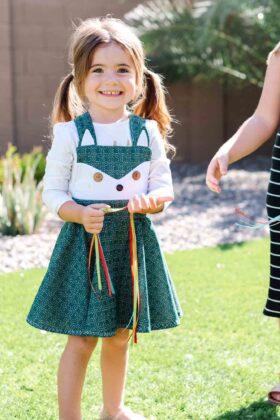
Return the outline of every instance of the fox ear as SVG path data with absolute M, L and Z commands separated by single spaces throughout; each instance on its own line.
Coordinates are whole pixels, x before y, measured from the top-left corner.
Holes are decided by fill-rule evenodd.
M 93 139 L 88 129 L 86 129 L 83 136 L 81 143 L 81 146 L 86 145 L 93 145 L 94 143 Z

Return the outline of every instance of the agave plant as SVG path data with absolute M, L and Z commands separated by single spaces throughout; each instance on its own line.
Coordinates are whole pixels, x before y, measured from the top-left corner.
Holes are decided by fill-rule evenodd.
M 0 193 L 0 231 L 3 235 L 32 234 L 39 228 L 46 214 L 46 210 L 41 199 L 43 186 L 41 181 L 37 183 L 35 177 L 36 169 L 41 158 L 39 155 L 34 159 L 31 155 L 25 157 L 26 166 L 28 170 L 23 171 L 19 155 L 15 153 L 15 148 L 11 147 L 2 160 L 3 168 L 3 182 Z
M 279 22 L 280 4 L 279 0 L 219 0 L 199 1 L 177 0 L 151 0 L 144 5 L 138 6 L 126 15 L 127 22 L 137 28 L 138 32 L 141 36 L 153 67 L 166 76 L 169 81 L 174 81 L 180 78 L 189 79 L 213 79 L 233 81 L 236 87 L 238 81 L 242 84 L 262 86 L 267 54 L 279 40 Z

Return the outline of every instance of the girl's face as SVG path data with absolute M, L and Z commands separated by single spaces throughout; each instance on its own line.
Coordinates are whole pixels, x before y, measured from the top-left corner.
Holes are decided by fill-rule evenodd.
M 116 43 L 111 43 L 105 45 L 99 46 L 94 53 L 90 69 L 86 78 L 84 87 L 86 96 L 89 102 L 90 109 L 93 113 L 104 117 L 110 114 L 118 115 L 125 114 L 126 106 L 129 102 L 135 98 L 137 86 L 136 85 L 136 72 L 134 64 L 129 54 Z

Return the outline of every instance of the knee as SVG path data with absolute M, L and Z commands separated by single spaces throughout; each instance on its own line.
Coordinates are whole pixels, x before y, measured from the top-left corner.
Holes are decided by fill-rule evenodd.
M 109 347 L 110 349 L 113 348 L 116 350 L 118 349 L 122 350 L 126 350 L 128 347 L 129 330 L 118 330 L 116 335 L 115 336 L 103 338 L 103 347 Z
M 67 346 L 73 351 L 82 355 L 90 355 L 96 346 L 98 341 L 98 337 L 91 337 L 73 336 L 69 336 Z

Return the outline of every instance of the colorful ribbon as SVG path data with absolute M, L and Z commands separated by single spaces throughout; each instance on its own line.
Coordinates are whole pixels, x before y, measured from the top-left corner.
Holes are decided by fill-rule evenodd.
M 244 218 L 245 218 L 251 221 L 252 223 L 245 222 L 241 223 L 236 223 L 236 226 L 243 228 L 260 229 L 261 229 L 267 226 L 273 226 L 279 223 L 280 221 L 280 215 L 277 216 L 269 220 L 263 219 L 255 221 L 250 217 L 240 210 L 241 209 L 235 208 L 235 212 Z
M 135 228 L 134 217 L 133 213 L 130 213 L 130 226 L 129 230 L 130 246 L 130 260 L 132 284 L 132 297 L 133 311 L 132 316 L 127 327 L 129 326 L 132 320 L 132 332 L 129 338 L 134 337 L 134 343 L 137 344 L 137 328 L 139 319 L 140 307 L 139 277 L 138 272 L 138 266 L 137 245 Z M 98 234 L 93 234 L 91 241 L 88 262 L 88 269 L 89 281 L 92 289 L 101 301 L 101 296 L 94 288 L 90 279 L 91 263 L 93 245 L 95 249 L 95 260 L 98 283 L 98 288 L 101 292 L 102 286 L 100 264 L 100 259 L 101 261 L 106 280 L 108 291 L 108 295 L 111 297 L 115 292 L 110 276 L 99 236 Z M 109 207 L 100 209 L 105 213 L 112 213 L 127 210 L 127 206 L 120 208 L 113 208 Z
M 138 265 L 137 246 L 135 229 L 134 218 L 133 213 L 130 213 L 130 262 L 131 266 L 132 284 L 132 288 L 133 310 L 133 316 L 132 333 L 129 338 L 129 340 L 133 334 L 134 338 L 134 343 L 137 344 L 137 327 L 139 319 L 140 307 L 139 279 L 138 272 Z
M 88 275 L 90 284 L 92 289 L 97 295 L 101 300 L 101 296 L 97 293 L 92 284 L 90 277 L 91 265 L 91 261 L 93 246 L 94 244 L 95 250 L 95 259 L 96 267 L 98 282 L 98 289 L 102 291 L 102 285 L 100 267 L 100 256 L 106 280 L 108 291 L 109 296 L 113 296 L 111 295 L 116 293 L 115 292 L 109 273 L 107 265 L 102 247 L 99 236 L 98 234 L 93 234 L 91 242 L 90 247 L 88 262 Z

